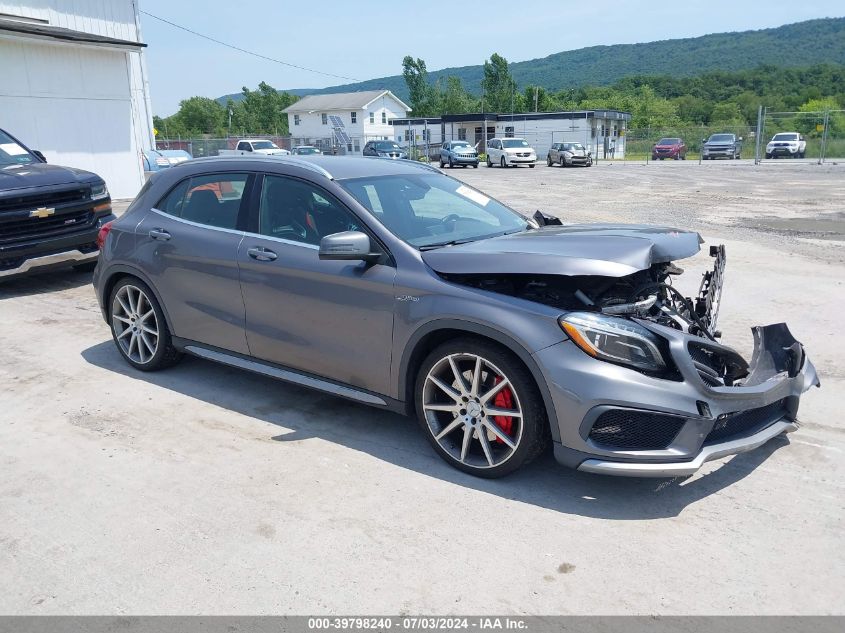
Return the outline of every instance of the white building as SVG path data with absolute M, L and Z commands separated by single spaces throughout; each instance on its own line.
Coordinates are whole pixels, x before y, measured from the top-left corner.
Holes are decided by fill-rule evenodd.
M 341 154 L 360 153 L 363 146 L 369 140 L 392 139 L 395 131 L 391 123 L 394 119 L 407 116 L 411 108 L 387 90 L 345 93 L 308 95 L 285 109 L 293 145 L 315 145 L 327 150 L 337 147 Z
M 0 0 L 0 126 L 32 148 L 43 152 L 48 162 L 92 171 L 104 178 L 114 198 L 132 198 L 145 182 L 140 151 L 153 147 L 152 118 L 143 58 L 137 0 Z
M 446 140 L 465 140 L 478 147 L 478 152 L 483 152 L 488 139 L 496 137 L 524 137 L 535 149 L 539 157 L 544 158 L 551 144 L 557 142 L 580 142 L 599 159 L 610 158 L 625 158 L 625 134 L 631 113 L 613 110 L 589 110 L 582 111 L 525 113 L 520 114 L 479 113 L 447 115 L 437 118 L 411 118 L 395 119 L 393 139 L 405 146 L 410 138 L 417 147 L 425 144 L 425 134 L 429 136 L 429 142 L 439 152 L 439 143 Z

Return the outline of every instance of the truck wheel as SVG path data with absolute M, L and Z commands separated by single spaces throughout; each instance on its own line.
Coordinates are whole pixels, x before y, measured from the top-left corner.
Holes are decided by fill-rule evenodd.
M 541 453 L 548 439 L 548 422 L 542 398 L 531 373 L 509 352 L 492 343 L 471 339 L 455 339 L 438 346 L 424 361 L 417 375 L 414 390 L 417 419 L 433 449 L 449 464 L 465 472 L 485 478 L 501 477 L 515 471 Z

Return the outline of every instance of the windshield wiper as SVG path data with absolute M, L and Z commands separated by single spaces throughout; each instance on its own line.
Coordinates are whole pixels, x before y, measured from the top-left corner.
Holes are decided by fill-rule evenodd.
M 418 248 L 421 251 L 431 250 L 444 247 L 457 245 L 469 243 L 482 238 L 470 238 L 468 239 L 456 240 L 452 240 L 444 242 L 423 245 Z

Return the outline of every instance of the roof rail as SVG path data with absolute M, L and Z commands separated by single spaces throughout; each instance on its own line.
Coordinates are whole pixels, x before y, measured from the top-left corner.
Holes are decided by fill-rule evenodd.
M 307 160 L 297 157 L 285 155 L 277 155 L 268 157 L 277 160 L 305 168 L 320 174 L 331 180 L 335 179 L 330 172 L 321 166 Z

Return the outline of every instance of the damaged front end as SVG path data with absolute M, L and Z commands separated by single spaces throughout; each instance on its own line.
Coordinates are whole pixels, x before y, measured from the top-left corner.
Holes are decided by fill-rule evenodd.
M 802 346 L 783 323 L 753 328 L 754 350 L 750 363 L 733 349 L 720 343 L 717 325 L 727 258 L 724 246 L 710 247 L 714 267 L 704 274 L 695 297 L 686 297 L 673 286 L 672 280 L 684 271 L 672 261 L 694 255 L 701 240 L 696 233 L 660 228 L 594 227 L 542 227 L 536 236 L 509 241 L 501 246 L 497 261 L 486 267 L 478 249 L 463 256 L 455 250 L 426 260 L 447 281 L 560 308 L 560 324 L 569 340 L 534 353 L 553 389 L 560 439 L 554 447 L 559 462 L 595 473 L 640 476 L 684 476 L 694 473 L 705 461 L 753 449 L 777 435 L 796 430 L 799 396 L 820 381 Z M 553 236 L 559 243 L 558 249 L 543 241 Z

